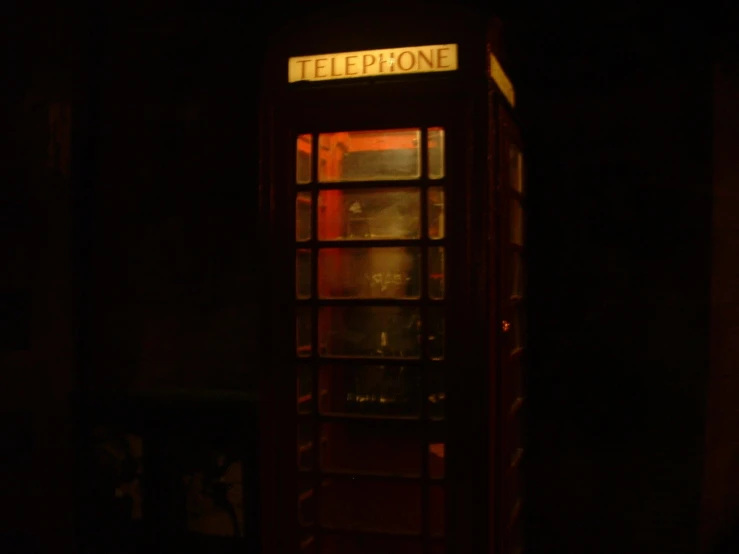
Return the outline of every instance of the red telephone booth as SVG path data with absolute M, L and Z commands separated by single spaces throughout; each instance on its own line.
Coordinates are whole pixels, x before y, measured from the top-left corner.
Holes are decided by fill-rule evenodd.
M 521 374 L 524 354 L 523 175 L 522 150 L 514 114 L 515 92 L 497 56 L 497 26 L 466 14 L 376 13 L 295 26 L 276 36 L 269 64 L 269 85 L 262 113 L 262 204 L 268 283 L 264 296 L 265 348 L 269 362 L 265 415 L 264 539 L 267 553 L 373 554 L 510 553 L 522 551 L 520 470 L 523 453 L 520 426 L 524 397 Z

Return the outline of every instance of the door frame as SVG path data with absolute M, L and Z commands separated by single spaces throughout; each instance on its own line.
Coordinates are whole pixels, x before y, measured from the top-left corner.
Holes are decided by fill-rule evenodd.
M 479 322 L 474 305 L 481 283 L 469 272 L 453 268 L 470 268 L 481 260 L 475 249 L 476 232 L 482 231 L 479 213 L 480 182 L 487 183 L 487 154 L 480 159 L 479 152 L 487 152 L 487 107 L 486 96 L 478 93 L 485 88 L 465 86 L 450 79 L 419 78 L 367 85 L 323 85 L 297 88 L 274 100 L 263 122 L 262 179 L 260 186 L 262 228 L 267 230 L 262 253 L 266 266 L 262 313 L 265 324 L 263 340 L 267 354 L 264 361 L 265 409 L 263 416 L 271 425 L 265 430 L 263 463 L 270 486 L 265 486 L 265 545 L 274 552 L 290 552 L 297 542 L 297 525 L 280 525 L 295 520 L 296 480 L 295 453 L 295 358 L 290 348 L 283 347 L 294 338 L 295 144 L 298 134 L 373 129 L 445 127 L 447 182 L 445 193 L 447 269 L 446 297 L 447 307 L 447 360 L 458 368 L 447 374 L 447 419 L 447 447 L 446 482 L 456 482 L 447 492 L 447 540 L 463 553 L 462 540 L 476 541 L 468 537 L 478 523 L 454 517 L 463 509 L 465 514 L 475 513 L 474 501 L 480 510 L 489 513 L 488 499 L 480 499 L 479 488 L 484 487 L 490 465 L 487 452 L 478 458 L 471 473 L 469 456 L 479 451 L 480 436 L 489 436 L 488 415 L 480 403 L 466 401 L 467 390 L 487 390 L 489 376 L 482 370 L 487 354 L 474 345 L 475 327 Z M 429 94 L 429 86 L 437 87 Z

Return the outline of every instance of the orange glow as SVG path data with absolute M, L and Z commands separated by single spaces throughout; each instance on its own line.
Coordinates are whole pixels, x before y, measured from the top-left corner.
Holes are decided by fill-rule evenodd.
M 299 151 L 309 155 L 311 154 L 312 144 L 312 137 L 309 135 L 301 135 L 298 139 L 297 145 Z
M 416 131 L 414 130 L 408 133 L 386 134 L 385 133 L 374 136 L 370 133 L 364 133 L 357 135 L 349 134 L 347 146 L 349 151 L 353 152 L 366 151 L 375 151 L 405 149 L 417 149 Z
M 415 136 L 410 133 L 406 136 L 400 135 L 377 137 L 352 135 L 352 133 L 336 133 L 332 143 L 334 145 L 342 144 L 349 152 L 372 151 L 379 151 L 401 149 L 414 149 L 418 147 L 415 141 Z M 312 147 L 312 137 L 309 135 L 301 135 L 298 141 L 298 150 L 310 156 Z M 429 140 L 429 148 L 432 149 L 438 147 L 437 141 Z M 321 159 L 327 159 L 327 151 L 321 150 Z
M 429 452 L 441 458 L 445 457 L 445 443 L 430 443 L 429 446 Z

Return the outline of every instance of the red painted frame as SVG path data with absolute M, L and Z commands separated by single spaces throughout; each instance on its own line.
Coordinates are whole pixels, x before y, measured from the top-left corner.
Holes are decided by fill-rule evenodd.
M 447 361 L 455 370 L 447 372 L 447 553 L 487 552 L 505 554 L 514 552 L 507 535 L 505 495 L 507 465 L 501 451 L 507 449 L 503 414 L 507 410 L 503 372 L 509 365 L 500 354 L 506 340 L 500 327 L 509 310 L 503 298 L 508 286 L 504 277 L 508 262 L 506 205 L 508 194 L 503 185 L 507 175 L 503 144 L 511 140 L 521 143 L 511 109 L 488 76 L 488 57 L 497 42 L 496 29 L 462 14 L 426 18 L 426 25 L 419 25 L 417 14 L 408 14 L 385 26 L 382 41 L 363 31 L 349 37 L 325 31 L 338 23 L 329 21 L 306 37 L 293 28 L 279 37 L 268 67 L 268 86 L 262 114 L 262 176 L 260 186 L 264 260 L 270 269 L 263 299 L 266 365 L 263 386 L 263 513 L 265 554 L 289 554 L 295 549 L 295 406 L 294 358 L 288 345 L 292 344 L 294 329 L 294 161 L 297 136 L 304 133 L 442 126 L 446 128 L 449 175 L 446 195 L 448 220 Z M 388 47 L 398 44 L 434 44 L 458 43 L 461 69 L 453 74 L 431 74 L 389 79 L 286 85 L 287 56 Z M 362 27 L 372 29 L 371 15 Z M 362 105 L 362 113 L 347 107 Z M 479 490 L 490 490 L 489 495 L 480 495 Z

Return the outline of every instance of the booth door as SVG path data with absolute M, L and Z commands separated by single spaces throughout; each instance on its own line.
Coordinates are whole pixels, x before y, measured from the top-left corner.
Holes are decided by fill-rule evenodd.
M 323 127 L 320 118 L 292 134 L 294 169 L 294 290 L 295 306 L 297 497 L 298 552 L 333 554 L 442 554 L 444 550 L 445 443 L 443 433 L 445 395 L 443 385 L 445 301 L 445 195 L 449 170 L 445 157 L 446 128 L 431 118 L 410 119 L 412 125 L 348 125 L 338 130 L 335 122 Z
M 524 453 L 522 435 L 523 413 L 525 406 L 524 373 L 525 306 L 524 297 L 525 274 L 524 257 L 524 189 L 523 156 L 517 127 L 502 107 L 499 111 L 500 146 L 501 212 L 501 309 L 502 313 L 500 351 L 501 360 L 500 399 L 502 408 L 501 423 L 502 519 L 501 523 L 503 550 L 504 554 L 516 554 L 523 551 L 522 506 L 522 488 L 521 465 Z

